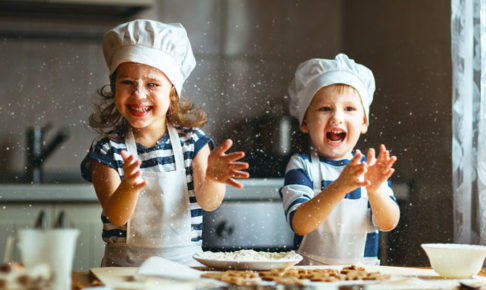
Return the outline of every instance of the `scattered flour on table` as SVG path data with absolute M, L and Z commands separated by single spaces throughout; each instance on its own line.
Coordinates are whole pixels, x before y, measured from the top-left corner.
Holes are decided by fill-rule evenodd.
M 218 252 L 204 251 L 206 252 L 196 254 L 196 257 L 204 259 L 216 260 L 220 260 L 243 261 L 257 261 L 280 260 L 297 260 L 302 257 L 294 251 L 282 252 L 267 252 L 251 250 L 238 250 L 240 251 L 228 252 Z

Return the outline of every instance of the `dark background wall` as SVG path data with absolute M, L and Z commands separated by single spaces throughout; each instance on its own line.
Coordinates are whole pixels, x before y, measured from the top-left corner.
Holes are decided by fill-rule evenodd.
M 382 0 L 366 1 L 348 0 L 344 6 L 343 33 L 344 37 L 343 46 L 344 50 L 372 68 L 376 78 L 377 90 L 371 110 L 372 117 L 369 130 L 361 146 L 377 147 L 381 143 L 386 144 L 398 158 L 395 177 L 413 179 L 415 187 L 409 203 L 402 204 L 402 219 L 400 229 L 404 236 L 397 241 L 402 251 L 397 255 L 405 264 L 414 265 L 425 264 L 427 260 L 420 246 L 423 242 L 451 241 L 453 234 L 452 216 L 451 125 L 452 83 L 450 46 L 450 2 L 438 0 L 432 1 L 390 1 Z

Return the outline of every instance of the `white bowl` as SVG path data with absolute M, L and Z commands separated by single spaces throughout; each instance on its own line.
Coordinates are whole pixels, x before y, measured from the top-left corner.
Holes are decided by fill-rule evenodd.
M 442 277 L 451 278 L 468 278 L 479 273 L 483 265 L 486 255 L 486 246 L 463 244 L 441 243 L 432 243 L 428 244 L 421 244 L 422 247 L 427 255 L 432 268 Z

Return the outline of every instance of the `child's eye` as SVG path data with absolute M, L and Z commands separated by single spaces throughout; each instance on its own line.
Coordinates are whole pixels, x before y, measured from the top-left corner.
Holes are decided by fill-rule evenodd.
M 351 106 L 349 106 L 344 109 L 347 111 L 354 111 L 357 109 Z
M 153 83 L 148 83 L 148 86 L 151 87 L 157 87 L 160 85 L 156 83 L 151 82 Z
M 123 84 L 130 85 L 134 83 L 130 80 L 121 80 L 120 83 Z
M 325 107 L 321 107 L 320 106 L 319 111 L 329 111 L 332 109 L 330 107 L 324 106 Z

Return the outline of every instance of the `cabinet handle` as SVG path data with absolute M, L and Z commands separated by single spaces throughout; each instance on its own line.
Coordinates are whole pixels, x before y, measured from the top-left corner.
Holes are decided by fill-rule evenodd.
M 216 227 L 216 235 L 221 238 L 225 239 L 230 237 L 233 233 L 233 226 L 227 225 L 226 221 L 221 221 Z
M 66 228 L 65 214 L 64 211 L 61 211 L 59 214 L 54 227 L 57 228 Z
M 47 222 L 44 210 L 41 210 L 35 222 L 34 227 L 34 228 L 39 229 L 46 229 L 47 227 Z

